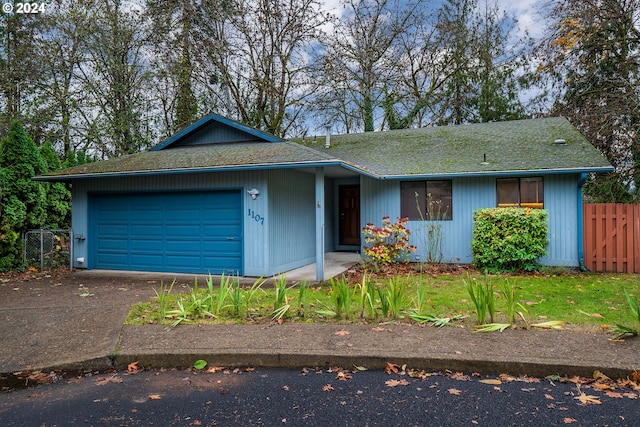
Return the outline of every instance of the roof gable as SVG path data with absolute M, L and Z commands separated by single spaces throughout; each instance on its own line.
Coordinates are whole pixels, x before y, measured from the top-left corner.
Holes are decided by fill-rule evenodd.
M 282 139 L 213 113 L 204 117 L 151 149 L 151 151 L 157 151 L 181 147 L 214 144 L 218 143 L 277 142 L 282 142 Z

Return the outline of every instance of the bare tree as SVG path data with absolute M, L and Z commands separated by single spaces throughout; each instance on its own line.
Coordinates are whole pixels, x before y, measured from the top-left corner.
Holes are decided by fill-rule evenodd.
M 640 12 L 640 0 L 563 0 L 549 5 L 548 16 L 550 27 L 546 38 L 540 49 L 541 64 L 538 71 L 540 80 L 550 80 L 553 84 L 553 113 L 567 116 L 609 160 L 616 168 L 616 172 L 605 179 L 601 178 L 591 182 L 588 191 L 596 200 L 611 201 L 628 201 L 640 199 L 640 88 L 640 30 L 637 23 Z
M 143 27 L 145 21 L 136 10 L 125 11 L 120 0 L 103 0 L 98 3 L 85 42 L 84 60 L 80 68 L 81 82 L 93 105 L 88 109 L 83 110 L 82 115 L 87 125 L 87 132 L 94 148 L 103 157 L 110 157 L 139 151 L 150 144 L 150 130 L 147 125 L 148 101 L 145 96 L 149 81 L 146 56 L 144 54 L 145 43 Z
M 303 110 L 304 100 L 316 89 L 309 71 L 314 67 L 312 46 L 319 38 L 328 17 L 321 12 L 320 2 L 313 0 L 253 0 L 247 1 L 229 0 L 222 9 L 217 3 L 207 11 L 209 25 L 208 38 L 203 40 L 206 59 L 211 65 L 210 70 L 216 74 L 210 77 L 210 83 L 215 86 L 215 95 L 221 105 L 227 103 L 230 113 L 244 123 L 280 136 L 286 135 Z
M 66 0 L 59 2 L 41 17 L 43 24 L 40 34 L 34 41 L 41 54 L 39 58 L 42 64 L 42 74 L 37 86 L 37 97 L 41 100 L 40 121 L 48 128 L 45 138 L 54 144 L 59 154 L 64 158 L 71 152 L 76 150 L 82 141 L 82 129 L 78 129 L 79 110 L 90 107 L 84 101 L 84 96 L 77 77 L 83 59 L 84 41 L 88 35 L 90 2 L 82 0 Z
M 346 9 L 346 13 L 336 26 L 333 34 L 329 37 L 323 64 L 327 74 L 324 102 L 329 101 L 334 107 L 341 108 L 339 116 L 343 118 L 343 124 L 349 128 L 361 123 L 365 131 L 373 131 L 375 126 L 375 110 L 380 107 L 384 89 L 398 76 L 399 70 L 398 66 L 401 50 L 402 35 L 407 33 L 422 17 L 417 13 L 422 0 L 403 2 L 397 0 L 345 0 L 343 5 Z
M 38 30 L 39 23 L 36 14 L 10 14 L 2 12 L 0 16 L 0 138 L 5 135 L 12 120 L 21 120 L 28 129 L 32 123 L 27 117 L 27 111 L 30 107 L 29 103 L 33 100 L 33 90 L 40 76 L 39 64 L 37 50 L 33 45 L 32 41 Z

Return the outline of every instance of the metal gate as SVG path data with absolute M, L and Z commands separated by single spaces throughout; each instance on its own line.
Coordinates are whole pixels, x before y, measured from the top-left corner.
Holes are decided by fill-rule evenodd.
M 24 263 L 28 266 L 38 266 L 42 271 L 46 268 L 51 269 L 68 266 L 72 270 L 73 248 L 72 230 L 49 230 L 40 229 L 27 231 L 23 236 L 24 250 Z

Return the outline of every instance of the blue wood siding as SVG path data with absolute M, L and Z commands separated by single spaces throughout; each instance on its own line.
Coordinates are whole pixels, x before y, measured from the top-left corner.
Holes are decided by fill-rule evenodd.
M 337 190 L 333 179 L 325 179 L 325 211 L 324 215 L 325 219 L 324 230 L 324 249 L 325 253 L 337 249 L 337 229 L 338 225 L 337 216 Z
M 270 221 L 268 250 L 270 269 L 269 274 L 277 274 L 295 268 L 315 262 L 315 175 L 288 169 L 276 171 L 270 171 L 268 180 L 269 194 L 269 205 L 268 216 Z
M 169 147 L 168 149 L 186 146 L 210 144 L 213 143 L 228 143 L 248 141 L 256 141 L 259 139 L 254 136 L 241 131 L 241 130 L 224 125 L 215 121 L 211 121 L 207 125 L 203 126 L 192 133 L 183 137 L 177 142 Z
M 443 261 L 451 263 L 471 263 L 473 259 L 471 248 L 473 229 L 473 210 L 496 206 L 496 179 L 489 177 L 474 177 L 452 179 L 452 187 L 453 221 L 441 221 L 442 251 Z M 578 266 L 577 233 L 577 222 L 578 206 L 577 197 L 578 173 L 565 175 L 544 175 L 545 207 L 549 216 L 549 238 L 548 255 L 540 260 L 543 265 Z M 400 181 L 381 181 L 363 177 L 361 189 L 362 210 L 361 221 L 363 225 L 369 222 L 379 225 L 383 216 L 389 216 L 393 222 L 400 214 Z M 412 233 L 410 243 L 418 247 L 417 254 L 422 260 L 426 259 L 426 248 L 428 244 L 427 229 L 433 223 L 418 221 L 409 221 L 407 226 Z

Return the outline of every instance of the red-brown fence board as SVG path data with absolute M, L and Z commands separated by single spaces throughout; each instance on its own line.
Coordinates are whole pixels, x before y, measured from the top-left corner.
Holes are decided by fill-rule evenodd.
M 589 270 L 599 272 L 611 272 L 634 273 L 640 272 L 640 204 L 583 204 L 583 234 L 585 265 Z

